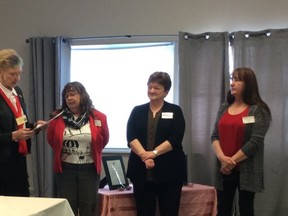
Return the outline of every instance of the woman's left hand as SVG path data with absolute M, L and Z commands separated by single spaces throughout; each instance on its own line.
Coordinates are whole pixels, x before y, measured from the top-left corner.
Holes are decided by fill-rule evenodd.
M 143 152 L 140 156 L 142 161 L 144 162 L 149 159 L 154 159 L 155 157 L 155 153 L 154 155 L 153 151 L 147 151 Z
M 227 175 L 231 174 L 232 170 L 234 169 L 235 165 L 227 165 L 225 166 L 221 166 L 220 172 L 225 175 Z
M 39 120 L 34 124 L 36 125 L 34 129 L 37 130 L 38 127 L 42 127 L 38 129 L 42 130 L 46 130 L 48 126 L 48 124 L 46 124 L 46 121 L 40 120 Z

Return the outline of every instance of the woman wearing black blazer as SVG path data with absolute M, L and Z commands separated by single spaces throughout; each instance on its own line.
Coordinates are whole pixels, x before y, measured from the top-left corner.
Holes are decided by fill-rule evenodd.
M 30 151 L 31 141 L 30 139 L 35 133 L 32 129 L 33 124 L 29 123 L 26 107 L 21 89 L 16 86 L 21 77 L 23 61 L 21 57 L 12 49 L 4 49 L 0 51 L 0 195 L 13 196 L 29 196 L 29 186 L 26 160 L 26 156 Z M 46 123 L 43 121 L 38 121 L 34 126 Z
M 183 151 L 182 142 L 185 129 L 185 122 L 181 108 L 177 105 L 169 103 L 164 100 L 170 90 L 171 82 L 169 75 L 164 72 L 155 72 L 149 77 L 148 84 L 148 96 L 151 102 L 135 107 L 132 111 L 129 118 L 127 126 L 127 137 L 128 145 L 131 149 L 128 165 L 127 175 L 133 184 L 134 194 L 138 216 L 155 216 L 156 204 L 158 201 L 160 214 L 167 216 L 174 216 L 178 215 L 182 186 L 184 181 L 186 181 L 186 164 L 185 155 Z

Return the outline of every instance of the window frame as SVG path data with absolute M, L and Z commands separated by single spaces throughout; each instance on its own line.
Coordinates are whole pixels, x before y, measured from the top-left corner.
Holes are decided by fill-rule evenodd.
M 105 45 L 137 43 L 151 43 L 172 42 L 174 45 L 174 74 L 172 82 L 173 96 L 173 103 L 178 103 L 179 86 L 179 82 L 178 51 L 178 35 L 150 35 L 138 36 L 127 35 L 123 36 L 112 36 L 108 37 L 104 36 L 102 37 L 70 38 L 71 53 L 72 51 L 72 46 L 98 45 L 105 44 Z M 108 148 L 106 147 L 103 149 L 103 153 L 130 153 L 130 149 L 128 146 L 124 148 Z

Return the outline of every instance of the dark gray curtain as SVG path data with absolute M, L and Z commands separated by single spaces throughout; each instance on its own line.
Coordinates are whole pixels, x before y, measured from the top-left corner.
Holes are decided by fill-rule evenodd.
M 36 37 L 29 39 L 30 47 L 30 60 L 31 58 L 29 74 L 30 79 L 29 86 L 30 101 L 29 106 L 30 110 L 31 121 L 36 121 L 40 119 L 45 120 L 49 119 L 49 114 L 60 105 L 60 97 L 62 86 L 70 77 L 66 75 L 71 73 L 69 72 L 70 60 L 70 50 L 69 42 L 62 37 Z M 46 136 L 45 132 L 40 132 L 34 139 L 34 143 L 32 146 L 32 165 L 33 177 L 34 195 L 44 197 L 54 197 L 54 192 L 53 160 L 53 154 L 52 150 L 46 141 Z
M 288 176 L 288 137 L 287 133 L 288 129 L 288 43 L 288 29 L 283 29 L 279 30 L 267 30 L 255 32 L 233 32 L 231 35 L 231 43 L 233 50 L 234 67 L 250 67 L 255 71 L 257 78 L 259 87 L 260 95 L 270 108 L 272 113 L 272 123 L 266 137 L 265 146 L 264 171 L 265 175 L 264 177 L 265 189 L 264 193 L 260 193 L 256 194 L 255 203 L 255 214 L 263 216 L 286 216 L 288 211 L 288 188 L 287 184 Z
M 188 181 L 191 182 L 212 185 L 213 179 L 213 169 L 216 158 L 212 150 L 210 142 L 210 135 L 212 131 L 220 103 L 224 100 L 225 94 L 228 89 L 229 85 L 228 50 L 228 33 L 213 33 L 193 34 L 181 32 L 179 34 L 179 104 L 183 110 L 186 122 L 186 130 L 183 143 L 184 149 L 188 158 Z

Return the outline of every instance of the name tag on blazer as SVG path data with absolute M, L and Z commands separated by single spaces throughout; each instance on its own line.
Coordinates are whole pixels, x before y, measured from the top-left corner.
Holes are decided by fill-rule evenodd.
M 27 122 L 27 118 L 26 115 L 23 115 L 23 116 L 16 118 L 16 121 L 18 126 L 23 124 Z
M 95 120 L 94 122 L 95 126 L 101 127 L 102 125 L 101 121 L 99 120 Z
M 242 120 L 244 124 L 256 123 L 255 122 L 255 117 L 253 116 L 245 116 L 247 117 L 242 117 Z
M 162 114 L 161 118 L 164 119 L 173 119 L 173 112 L 162 112 Z

